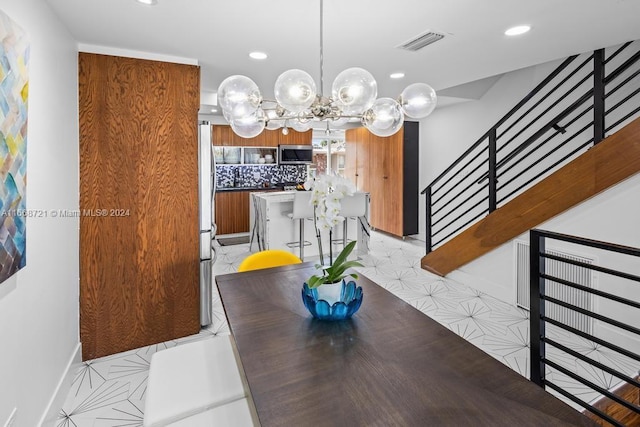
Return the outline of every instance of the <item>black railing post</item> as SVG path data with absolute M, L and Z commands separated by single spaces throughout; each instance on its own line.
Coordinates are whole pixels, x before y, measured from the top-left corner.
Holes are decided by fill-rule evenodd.
M 489 171 L 488 175 L 489 207 L 489 213 L 495 211 L 497 206 L 497 150 L 496 146 L 497 142 L 497 128 L 493 127 L 489 133 L 489 148 L 488 152 L 489 156 L 489 165 L 488 163 Z
M 544 280 L 541 276 L 544 272 L 545 265 L 544 260 L 540 254 L 545 251 L 545 243 L 544 238 L 540 232 L 536 230 L 531 230 L 530 233 L 530 357 L 530 377 L 531 381 L 544 388 L 545 370 L 543 361 L 545 358 L 545 344 L 541 339 L 545 334 L 545 324 L 542 318 L 545 315 L 544 304 L 540 297 L 545 293 Z
M 594 110 L 594 145 L 603 140 L 605 136 L 605 56 L 604 49 L 601 49 L 594 51 L 593 60 L 594 71 L 593 73 L 594 83 Z
M 426 210 L 425 208 L 426 216 L 425 237 L 426 247 L 426 254 L 429 254 L 432 250 L 432 217 L 431 213 L 432 199 L 432 188 L 433 187 L 429 186 L 424 189 L 426 204 Z

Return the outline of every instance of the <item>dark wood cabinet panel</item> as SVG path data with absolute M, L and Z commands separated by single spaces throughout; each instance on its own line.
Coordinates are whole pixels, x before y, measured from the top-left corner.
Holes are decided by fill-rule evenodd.
M 193 334 L 200 330 L 199 309 L 198 148 L 199 68 L 194 66 L 84 53 L 79 53 L 80 212 L 107 212 L 99 216 L 82 215 L 80 219 L 80 331 L 84 361 Z
M 373 227 L 398 236 L 418 234 L 418 122 L 405 122 L 402 130 L 389 137 L 377 137 L 364 128 L 348 129 L 345 134 L 347 155 L 345 168 L 358 190 L 369 192 L 371 197 L 370 214 L 370 222 Z
M 281 134 L 281 130 L 280 129 L 276 130 L 269 130 L 265 129 L 263 132 L 264 136 L 263 138 L 263 142 L 264 146 L 271 147 L 277 147 L 279 143 L 279 135 Z
M 214 145 L 225 146 L 231 146 L 235 145 L 234 142 L 234 135 L 230 127 L 225 125 L 213 125 L 213 130 L 212 137 Z
M 370 150 L 369 143 L 371 135 L 366 129 L 362 128 L 349 129 L 345 131 L 345 176 L 351 180 L 359 191 L 371 192 L 370 177 L 368 172 L 370 168 L 369 162 L 370 156 L 369 152 Z
M 369 183 L 369 189 L 371 201 L 370 210 L 370 222 L 373 227 L 392 232 L 392 224 L 387 224 L 385 213 L 393 206 L 389 206 L 387 199 L 391 200 L 391 195 L 387 195 L 385 182 L 388 181 L 388 140 L 371 135 L 368 142 L 369 166 L 369 170 L 364 174 L 368 175 Z
M 402 204 L 403 208 L 402 213 L 403 235 L 413 235 L 418 233 L 419 229 L 419 220 L 418 215 L 420 198 L 419 177 L 419 122 L 405 122 L 403 127 L 402 142 L 402 154 L 401 169 L 402 177 L 397 179 L 401 179 L 402 185 Z
M 265 136 L 265 131 L 253 138 L 245 138 L 241 137 L 236 134 L 231 130 L 233 145 L 238 146 L 267 146 L 266 142 L 267 138 Z
M 345 143 L 345 155 L 344 176 L 356 185 L 357 189 L 362 191 L 358 184 L 358 177 L 356 161 L 358 157 L 357 154 L 357 142 L 352 142 L 350 143 Z M 345 132 L 345 140 L 348 140 L 350 130 Z
M 280 129 L 276 131 L 280 133 L 278 137 L 279 144 L 286 145 L 312 145 L 312 130 L 304 132 L 299 132 L 289 128 L 289 133 L 285 136 Z
M 215 220 L 217 227 L 217 234 L 219 235 L 249 232 L 249 210 L 250 191 L 222 191 L 215 194 Z
M 213 125 L 213 144 L 221 146 L 270 147 L 277 147 L 279 143 L 288 144 L 311 144 L 311 131 L 301 134 L 290 129 L 289 135 L 294 134 L 291 140 L 300 141 L 306 140 L 305 137 L 308 137 L 308 142 L 279 142 L 282 135 L 281 130 L 263 130 L 263 132 L 254 138 L 242 138 L 235 134 L 229 125 Z

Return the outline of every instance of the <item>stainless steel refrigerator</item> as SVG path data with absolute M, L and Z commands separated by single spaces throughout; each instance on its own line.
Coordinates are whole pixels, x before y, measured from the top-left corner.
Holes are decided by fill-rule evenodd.
M 212 143 L 212 131 L 210 122 L 203 121 L 199 123 L 199 208 L 200 266 L 200 321 L 202 326 L 210 325 L 212 321 L 212 269 L 216 254 L 213 244 L 216 235 L 215 214 L 215 167 Z

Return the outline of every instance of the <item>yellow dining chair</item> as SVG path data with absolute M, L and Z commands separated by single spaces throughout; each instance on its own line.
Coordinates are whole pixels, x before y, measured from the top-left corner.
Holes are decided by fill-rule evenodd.
M 264 250 L 250 255 L 242 261 L 238 268 L 238 272 L 242 272 L 247 271 L 267 268 L 294 264 L 298 264 L 302 262 L 297 256 L 287 251 L 278 249 L 272 249 L 270 250 Z

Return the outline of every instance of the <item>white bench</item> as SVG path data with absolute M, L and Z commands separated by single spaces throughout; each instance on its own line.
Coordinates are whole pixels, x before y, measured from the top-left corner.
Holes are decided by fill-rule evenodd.
M 212 412 L 201 417 L 215 416 L 216 411 L 208 411 L 237 401 L 245 400 L 246 394 L 242 379 L 235 356 L 230 336 L 217 336 L 212 338 L 185 344 L 157 352 L 152 356 L 147 387 L 143 427 L 156 427 L 165 426 L 207 411 Z M 222 417 L 235 417 L 228 414 L 240 407 L 240 415 L 244 415 L 244 409 L 241 402 L 219 410 Z M 231 424 L 213 424 L 209 422 L 206 426 Z M 190 426 L 199 424 L 183 424 Z
M 244 398 L 197 414 L 180 420 L 174 423 L 170 423 L 168 427 L 252 427 L 255 425 L 252 417 L 252 412 L 249 405 L 248 400 Z

